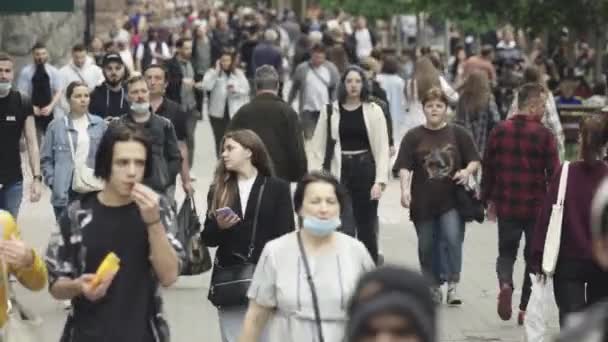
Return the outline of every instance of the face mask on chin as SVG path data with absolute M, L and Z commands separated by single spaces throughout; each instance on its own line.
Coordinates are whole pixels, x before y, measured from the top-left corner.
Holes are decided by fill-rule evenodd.
M 338 216 L 334 218 L 325 220 L 321 219 L 311 216 L 304 216 L 302 223 L 302 229 L 305 230 L 313 235 L 321 237 L 329 236 L 329 235 L 337 230 L 341 225 L 341 221 Z
M 0 83 L 0 97 L 4 97 L 7 96 L 10 91 L 12 87 L 12 82 L 2 81 Z
M 130 107 L 133 112 L 138 113 L 146 113 L 148 112 L 150 108 L 150 104 L 149 102 L 145 102 L 141 103 L 133 102 Z

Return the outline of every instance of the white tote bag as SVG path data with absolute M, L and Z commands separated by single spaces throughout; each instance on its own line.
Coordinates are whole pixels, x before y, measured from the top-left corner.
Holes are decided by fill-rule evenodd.
M 557 199 L 555 204 L 553 204 L 545 241 L 542 262 L 542 272 L 547 275 L 552 275 L 555 269 L 561 242 L 561 238 L 563 218 L 564 202 L 568 180 L 569 162 L 565 161 L 563 165 L 561 173 Z
M 69 129 L 67 116 L 64 118 L 67 130 L 66 130 L 71 154 L 74 165 L 72 184 L 72 190 L 78 193 L 88 193 L 102 190 L 104 186 L 104 181 L 94 176 L 94 169 L 88 167 L 86 163 L 78 164 L 75 157 L 75 149 Z
M 550 277 L 543 277 L 538 275 L 528 274 L 532 281 L 531 294 L 527 308 L 524 324 L 524 342 L 545 342 L 550 341 L 549 333 L 547 330 L 549 315 L 551 308 L 555 306 L 553 290 L 553 279 Z

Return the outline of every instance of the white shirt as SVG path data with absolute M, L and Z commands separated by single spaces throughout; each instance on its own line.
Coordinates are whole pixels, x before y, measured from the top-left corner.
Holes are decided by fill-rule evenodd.
M 148 43 L 142 43 L 138 45 L 136 53 L 136 59 L 140 61 L 143 59 L 144 53 L 144 48 L 145 48 L 144 44 L 149 44 L 149 47 L 151 51 L 155 51 L 157 47 L 157 43 L 156 41 L 152 41 Z M 161 54 L 165 59 L 169 59 L 171 58 L 171 54 L 169 49 L 166 43 L 162 41 L 161 46 Z M 158 64 L 162 62 L 164 62 L 156 59 L 157 58 L 152 58 L 151 63 L 152 64 Z
M 248 200 L 254 183 L 256 179 L 257 174 L 248 179 L 239 179 L 238 182 L 238 187 L 239 193 L 242 212 L 244 217 L 246 212 Z
M 60 69 L 59 74 L 61 78 L 61 82 L 62 90 L 65 92 L 69 84 L 75 81 L 84 82 L 91 92 L 104 81 L 104 76 L 101 68 L 96 65 L 91 57 L 88 57 L 84 65 L 80 68 L 77 67 L 71 62 Z M 58 106 L 55 107 L 55 117 L 60 117 L 68 113 L 69 113 L 69 104 L 65 96 L 61 96 Z
M 83 116 L 77 119 L 73 119 L 73 125 L 77 132 L 77 144 L 75 152 L 75 157 L 74 164 L 79 165 L 86 164 L 89 152 L 90 138 L 88 132 L 89 120 L 87 115 L 83 115 Z
M 330 103 L 329 93 L 327 86 L 331 81 L 331 74 L 328 68 L 322 65 L 313 70 L 312 69 L 307 73 L 304 99 L 303 110 L 310 111 L 320 111 L 326 104 Z M 326 81 L 325 84 L 319 77 Z
M 371 54 L 373 49 L 373 45 L 370 33 L 368 29 L 362 29 L 355 32 L 356 45 L 356 49 L 357 55 L 359 59 L 363 59 L 369 57 Z

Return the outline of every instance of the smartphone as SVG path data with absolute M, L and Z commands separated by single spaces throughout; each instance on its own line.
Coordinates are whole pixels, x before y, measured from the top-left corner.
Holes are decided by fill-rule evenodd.
M 225 217 L 232 215 L 232 214 L 237 215 L 230 207 L 224 207 L 216 210 L 216 216 L 227 216 Z

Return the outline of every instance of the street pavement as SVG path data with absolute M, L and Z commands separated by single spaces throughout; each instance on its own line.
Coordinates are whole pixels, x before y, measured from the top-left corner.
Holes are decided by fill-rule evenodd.
M 515 309 L 513 319 L 508 322 L 501 321 L 496 313 L 497 283 L 495 275 L 495 261 L 497 254 L 497 236 L 495 223 L 467 225 L 464 249 L 464 263 L 460 290 L 464 303 L 461 307 L 442 306 L 440 316 L 440 331 L 441 341 L 523 341 L 523 328 L 517 326 Z M 202 275 L 180 279 L 176 285 L 165 291 L 165 305 L 171 329 L 173 342 L 220 341 L 216 309 L 206 300 L 210 273 Z M 414 229 L 406 210 L 400 207 L 398 181 L 392 180 L 381 200 L 379 214 L 381 223 L 380 246 L 387 262 L 417 268 L 417 242 Z M 54 221 L 47 188 L 40 203 L 31 204 L 25 195 L 19 222 L 23 237 L 39 251 L 44 251 Z M 205 199 L 215 163 L 214 144 L 208 120 L 199 123 L 196 133 L 196 153 L 193 171 L 197 178 L 195 183 L 197 207 L 203 214 L 206 207 Z M 62 304 L 52 299 L 46 290 L 33 294 L 18 288 L 17 293 L 26 306 L 43 319 L 41 341 L 58 341 L 67 314 Z M 521 284 L 523 268 L 520 260 L 516 268 L 516 285 Z M 553 311 L 551 318 L 553 329 L 557 330 L 557 315 Z M 518 302 L 520 291 L 516 290 L 514 298 L 514 308 Z M 183 194 L 178 192 L 178 198 L 183 198 Z

